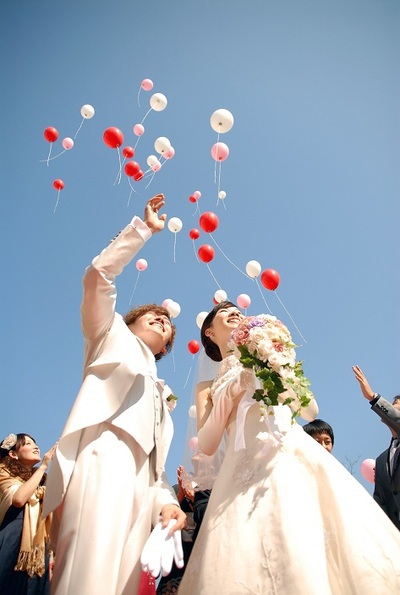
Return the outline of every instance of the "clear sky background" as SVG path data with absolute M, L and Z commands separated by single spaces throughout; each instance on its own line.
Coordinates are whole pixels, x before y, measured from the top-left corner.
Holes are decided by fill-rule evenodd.
M 346 466 L 355 461 L 354 475 L 370 490 L 360 473 L 360 461 L 374 457 L 387 447 L 391 435 L 362 397 L 350 366 L 360 364 L 374 388 L 390 399 L 399 392 L 399 241 L 400 141 L 400 3 L 396 0 L 162 0 L 2 0 L 0 7 L 1 79 L 1 252 L 2 256 L 1 325 L 1 438 L 12 432 L 31 432 L 45 452 L 59 437 L 81 382 L 83 342 L 80 327 L 81 278 L 88 263 L 135 214 L 141 215 L 147 199 L 160 191 L 166 195 L 168 217 L 180 217 L 184 228 L 175 235 L 167 229 L 150 240 L 138 256 L 148 260 L 148 269 L 139 274 L 133 261 L 118 280 L 118 311 L 126 313 L 134 286 L 133 305 L 170 298 L 181 305 L 174 353 L 159 364 L 159 371 L 180 398 L 174 414 L 175 434 L 166 469 L 174 484 L 177 466 L 182 462 L 187 419 L 197 360 L 187 349 L 188 341 L 198 338 L 197 313 L 211 308 L 214 292 L 221 287 L 233 302 L 241 292 L 251 296 L 250 314 L 266 312 L 265 302 L 289 326 L 320 407 L 319 416 L 333 425 L 335 433 L 334 455 Z M 144 167 L 157 137 L 168 136 L 176 153 L 153 178 L 136 183 L 132 195 L 125 173 L 117 185 L 118 153 L 105 145 L 102 138 L 105 128 L 116 125 L 124 132 L 126 146 L 136 144 L 132 126 L 143 119 L 154 91 L 167 95 L 167 109 L 148 114 L 135 157 Z M 236 119 L 232 130 L 220 138 L 231 150 L 221 169 L 221 187 L 228 195 L 218 203 L 211 147 L 218 139 L 210 124 L 210 115 L 219 108 L 229 109 Z M 211 238 L 203 232 L 196 245 L 213 244 L 217 254 L 208 267 L 197 260 L 188 231 L 199 226 L 196 206 L 188 198 L 196 189 L 202 192 L 197 208 L 217 213 L 220 225 Z M 62 150 L 61 139 L 75 135 L 81 121 L 80 108 L 86 103 L 95 107 L 95 117 L 84 121 L 73 149 L 46 164 L 49 147 L 42 134 L 47 126 L 57 127 L 60 137 L 51 149 L 53 157 Z M 242 274 L 248 260 L 278 271 L 282 279 L 276 295 Z M 137 94 L 144 77 L 154 81 L 153 92 Z M 57 193 L 52 184 L 57 177 L 65 182 L 55 213 Z M 299 335 L 286 309 L 304 337 Z

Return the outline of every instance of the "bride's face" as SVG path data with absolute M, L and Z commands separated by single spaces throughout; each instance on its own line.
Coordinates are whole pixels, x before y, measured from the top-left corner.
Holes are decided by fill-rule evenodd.
M 238 308 L 234 307 L 227 307 L 225 308 L 221 308 L 216 314 L 210 327 L 207 332 L 207 336 L 216 343 L 223 341 L 228 341 L 232 332 L 244 317 Z

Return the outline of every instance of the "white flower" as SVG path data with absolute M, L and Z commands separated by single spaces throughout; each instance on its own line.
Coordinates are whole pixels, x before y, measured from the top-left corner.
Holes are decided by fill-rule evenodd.
M 15 445 L 17 441 L 17 436 L 18 435 L 11 433 L 3 440 L 0 446 L 3 449 L 8 450 L 12 449 Z

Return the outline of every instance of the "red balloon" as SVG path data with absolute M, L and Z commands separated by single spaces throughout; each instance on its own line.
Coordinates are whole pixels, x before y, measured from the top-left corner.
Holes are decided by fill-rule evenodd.
M 63 189 L 64 188 L 64 184 L 63 180 L 59 179 L 55 179 L 53 182 L 53 187 L 57 190 L 59 191 Z
M 276 270 L 272 269 L 265 269 L 261 274 L 261 281 L 263 285 L 265 288 L 273 291 L 274 290 L 279 286 L 280 280 L 280 276 L 278 272 Z
M 191 229 L 189 233 L 189 237 L 193 240 L 194 240 L 198 239 L 200 235 L 200 231 L 198 229 L 194 228 L 192 229 Z
M 58 138 L 59 134 L 56 128 L 52 127 L 47 127 L 44 131 L 43 133 L 46 140 L 51 143 L 55 142 Z
M 134 149 L 130 146 L 127 146 L 123 148 L 122 153 L 125 158 L 129 159 L 133 157 L 135 153 Z
M 187 346 L 190 353 L 195 354 L 200 350 L 200 346 L 199 342 L 195 340 L 191 340 L 188 344 Z
M 193 203 L 196 203 L 197 202 L 197 198 L 193 195 L 190 195 L 189 197 L 189 201 Z
M 198 250 L 198 254 L 199 258 L 202 262 L 208 263 L 208 262 L 212 261 L 215 255 L 215 252 L 212 246 L 207 244 L 203 244 L 205 245 L 200 246 Z
M 104 131 L 103 136 L 104 141 L 107 146 L 114 149 L 119 147 L 123 144 L 124 140 L 124 136 L 121 130 L 116 127 L 109 127 Z
M 219 222 L 218 218 L 216 214 L 212 212 L 205 212 L 200 216 L 199 221 L 200 226 L 205 233 L 210 233 L 214 231 L 217 229 Z
M 124 170 L 127 176 L 133 177 L 140 172 L 140 164 L 134 161 L 128 161 L 125 165 Z
M 140 170 L 133 176 L 135 181 L 140 181 L 144 176 L 144 172 L 141 170 Z

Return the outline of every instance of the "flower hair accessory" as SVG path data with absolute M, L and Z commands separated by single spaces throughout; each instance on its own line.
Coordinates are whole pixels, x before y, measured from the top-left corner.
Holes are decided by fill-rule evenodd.
M 265 406 L 288 405 L 297 397 L 299 406 L 292 416 L 299 415 L 301 407 L 307 407 L 314 396 L 309 387 L 310 382 L 303 372 L 301 361 L 296 362 L 295 345 L 286 326 L 274 316 L 262 314 L 257 316 L 244 318 L 232 333 L 229 345 L 235 355 L 245 368 L 253 368 L 256 377 L 260 380 L 261 388 L 256 389 L 253 398 Z
M 17 435 L 12 433 L 11 433 L 4 439 L 0 445 L 0 449 L 1 448 L 5 450 L 10 450 L 16 445 L 17 439 Z

